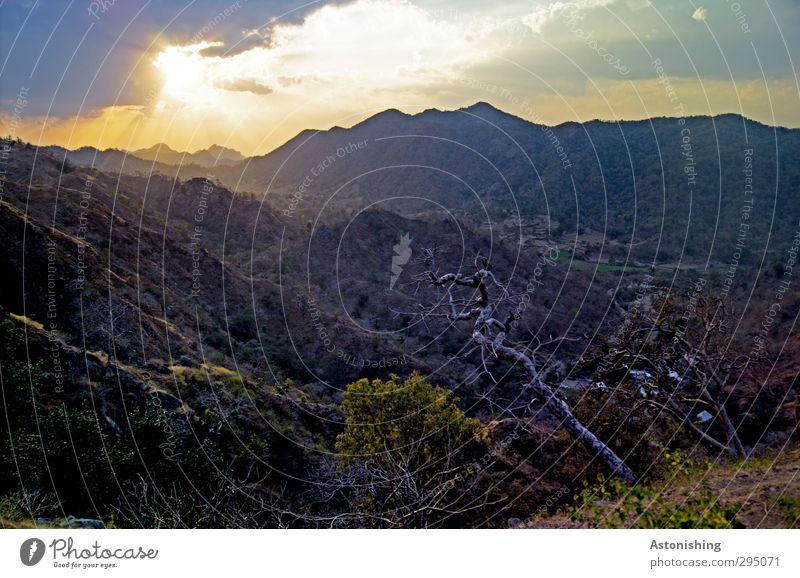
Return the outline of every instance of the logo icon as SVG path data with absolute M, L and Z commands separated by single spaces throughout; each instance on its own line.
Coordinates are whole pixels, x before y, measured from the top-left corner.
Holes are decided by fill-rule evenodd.
M 392 273 L 389 286 L 389 290 L 392 290 L 399 277 L 403 270 L 402 266 L 409 262 L 410 257 L 411 259 L 412 251 L 410 245 L 412 241 L 408 232 L 400 237 L 400 242 L 394 245 L 393 248 L 395 254 L 392 258 Z
M 24 541 L 20 548 L 20 558 L 23 564 L 27 566 L 33 566 L 40 562 L 45 553 L 45 545 L 43 541 L 37 538 L 32 538 Z

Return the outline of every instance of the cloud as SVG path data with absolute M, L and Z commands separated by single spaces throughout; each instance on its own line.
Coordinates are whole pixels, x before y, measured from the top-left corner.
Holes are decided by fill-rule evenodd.
M 241 31 L 247 41 L 238 46 L 207 41 L 183 45 L 171 35 L 171 45 L 160 44 L 152 59 L 155 82 L 144 103 L 137 96 L 90 114 L 83 112 L 69 119 L 48 119 L 44 129 L 31 108 L 20 136 L 38 142 L 141 149 L 159 141 L 185 151 L 223 143 L 250 154 L 269 151 L 305 129 L 349 126 L 388 107 L 413 112 L 433 107 L 451 109 L 486 100 L 523 117 L 529 103 L 545 123 L 594 118 L 641 118 L 672 113 L 673 103 L 664 100 L 664 89 L 657 82 L 650 59 L 632 35 L 647 36 L 652 52 L 666 61 L 688 111 L 693 114 L 715 112 L 738 111 L 740 100 L 745 115 L 772 123 L 771 101 L 776 111 L 775 123 L 793 126 L 800 124 L 794 79 L 780 59 L 764 59 L 770 92 L 760 83 L 761 63 L 750 57 L 735 23 L 717 34 L 725 54 L 737 65 L 734 75 L 741 92 L 738 96 L 726 70 L 721 70 L 687 10 L 665 0 L 557 0 L 513 1 L 500 8 L 469 0 L 451 10 L 427 10 L 407 0 L 358 0 L 320 6 L 289 21 L 275 20 L 257 32 Z M 674 34 L 681 35 L 694 62 L 671 51 Z M 693 77 L 693 63 L 700 60 L 705 71 L 702 86 Z M 618 58 L 631 72 L 623 78 L 611 60 Z M 674 23 L 666 27 L 657 2 Z M 758 12 L 750 16 L 754 33 L 758 32 Z
M 169 71 L 167 96 L 181 97 L 188 102 L 210 89 L 243 90 L 263 95 L 279 90 L 298 96 L 325 94 L 330 98 L 349 98 L 362 103 L 381 91 L 421 88 L 431 81 L 451 78 L 460 69 L 485 59 L 490 50 L 482 41 L 488 33 L 470 22 L 454 23 L 436 19 L 423 9 L 405 0 L 357 0 L 346 5 L 326 5 L 308 15 L 300 23 L 274 23 L 265 43 L 229 56 L 208 52 L 211 45 L 168 48 L 156 57 L 156 62 Z M 294 79 L 291 83 L 281 81 L 288 78 Z
M 327 4 L 294 21 L 273 21 L 263 42 L 229 54 L 221 41 L 204 41 L 187 44 L 161 45 L 151 60 L 158 84 L 144 107 L 111 105 L 93 113 L 82 112 L 71 118 L 36 119 L 41 130 L 29 125 L 26 136 L 34 142 L 61 143 L 73 146 L 91 145 L 100 147 L 141 148 L 160 141 L 183 150 L 203 147 L 230 139 L 230 145 L 250 153 L 270 150 L 306 128 L 324 128 L 337 124 L 350 124 L 389 107 L 428 107 L 441 104 L 432 87 L 446 86 L 463 71 L 500 53 L 508 41 L 495 20 L 488 24 L 479 16 L 446 20 L 406 0 L 357 0 L 344 4 Z M 250 33 L 247 41 L 252 42 L 258 37 Z
M 252 80 L 244 79 L 233 79 L 229 80 L 223 80 L 216 83 L 215 87 L 228 91 L 241 92 L 248 92 L 259 95 L 266 95 L 270 94 L 274 91 L 269 87 Z
M 696 9 L 692 15 L 692 18 L 697 21 L 703 21 L 707 20 L 708 10 L 701 6 Z
M 558 20 L 568 20 L 581 18 L 583 12 L 594 8 L 603 7 L 613 4 L 617 0 L 559 0 L 557 1 L 551 1 L 545 5 L 536 7 L 534 11 L 522 17 L 522 23 L 527 26 L 536 33 L 542 33 L 547 25 Z

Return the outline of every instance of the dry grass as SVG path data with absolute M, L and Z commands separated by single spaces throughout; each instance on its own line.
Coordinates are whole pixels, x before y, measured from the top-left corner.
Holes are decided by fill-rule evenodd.
M 680 476 L 656 489 L 660 490 L 666 503 L 680 504 L 686 500 L 687 493 L 692 493 L 700 486 L 701 482 L 706 481 L 723 506 L 730 506 L 736 509 L 736 518 L 747 528 L 800 528 L 797 505 L 790 511 L 778 503 L 781 496 L 793 498 L 796 504 L 800 503 L 800 447 L 774 454 L 739 462 L 728 461 L 715 463 L 707 470 L 701 469 L 686 476 Z M 560 512 L 555 515 L 534 520 L 525 525 L 531 528 L 587 528 L 589 524 L 572 520 L 569 514 Z

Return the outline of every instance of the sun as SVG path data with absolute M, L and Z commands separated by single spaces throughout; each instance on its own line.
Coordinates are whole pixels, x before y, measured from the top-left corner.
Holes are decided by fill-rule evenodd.
M 207 48 L 220 45 L 220 43 L 208 42 L 200 43 L 186 46 L 169 46 L 158 53 L 154 60 L 154 65 L 160 72 L 163 82 L 161 92 L 162 99 L 185 104 L 204 105 L 212 104 L 216 93 L 211 81 L 209 67 L 215 59 L 201 56 L 201 51 Z

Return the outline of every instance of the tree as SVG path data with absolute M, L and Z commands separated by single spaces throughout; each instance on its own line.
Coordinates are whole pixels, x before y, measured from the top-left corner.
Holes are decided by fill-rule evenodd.
M 499 283 L 487 259 L 476 260 L 476 272 L 469 276 L 459 272 L 439 275 L 430 270 L 425 274 L 433 285 L 446 293 L 438 304 L 428 308 L 420 307 L 423 316 L 443 315 L 436 311 L 444 307 L 444 314 L 451 323 L 472 323 L 471 341 L 477 345 L 483 355 L 508 361 L 522 368 L 527 375 L 526 387 L 542 400 L 545 405 L 571 434 L 585 446 L 588 451 L 595 455 L 614 473 L 629 483 L 636 483 L 637 476 L 610 447 L 599 439 L 576 418 L 565 401 L 559 398 L 540 376 L 533 355 L 525 344 L 512 342 L 508 336 L 515 326 L 520 314 L 511 306 L 502 322 L 496 316 L 501 306 L 510 304 L 508 288 Z M 499 299 L 493 303 L 489 293 L 489 283 L 500 289 Z
M 723 299 L 708 299 L 697 285 L 686 300 L 669 290 L 658 289 L 650 307 L 641 306 L 624 313 L 620 327 L 607 345 L 595 376 L 607 383 L 636 379 L 640 382 L 640 399 L 637 405 L 655 407 L 662 416 L 670 417 L 704 442 L 737 458 L 747 457 L 736 426 L 728 413 L 734 389 L 748 366 L 748 359 L 737 353 L 728 331 L 729 308 Z
M 110 294 L 108 300 L 97 298 L 88 301 L 84 313 L 83 323 L 87 336 L 103 347 L 108 357 L 108 362 L 106 366 L 105 377 L 109 378 L 115 367 L 121 350 L 123 359 L 127 357 L 127 351 L 125 347 L 127 336 L 134 333 L 134 308 L 127 302 L 121 299 L 114 299 Z
M 337 449 L 348 458 L 367 457 L 387 462 L 402 454 L 408 464 L 415 469 L 421 469 L 428 463 L 448 456 L 443 449 L 447 445 L 468 439 L 473 435 L 478 423 L 475 419 L 467 418 L 457 405 L 457 400 L 449 390 L 430 385 L 420 373 L 415 372 L 401 383 L 397 375 L 391 375 L 387 381 L 362 379 L 347 386 L 341 408 L 345 416 L 345 430 L 337 437 Z
M 404 381 L 394 374 L 387 381 L 362 379 L 347 386 L 341 408 L 345 418 L 345 428 L 337 438 L 336 447 L 340 454 L 335 474 L 327 484 L 329 493 L 350 492 L 349 502 L 360 511 L 350 516 L 361 518 L 360 523 L 394 526 L 425 526 L 442 517 L 458 515 L 485 505 L 487 500 L 472 500 L 467 509 L 469 481 L 461 483 L 479 421 L 466 416 L 457 404 L 457 400 L 449 390 L 431 385 L 416 371 Z

